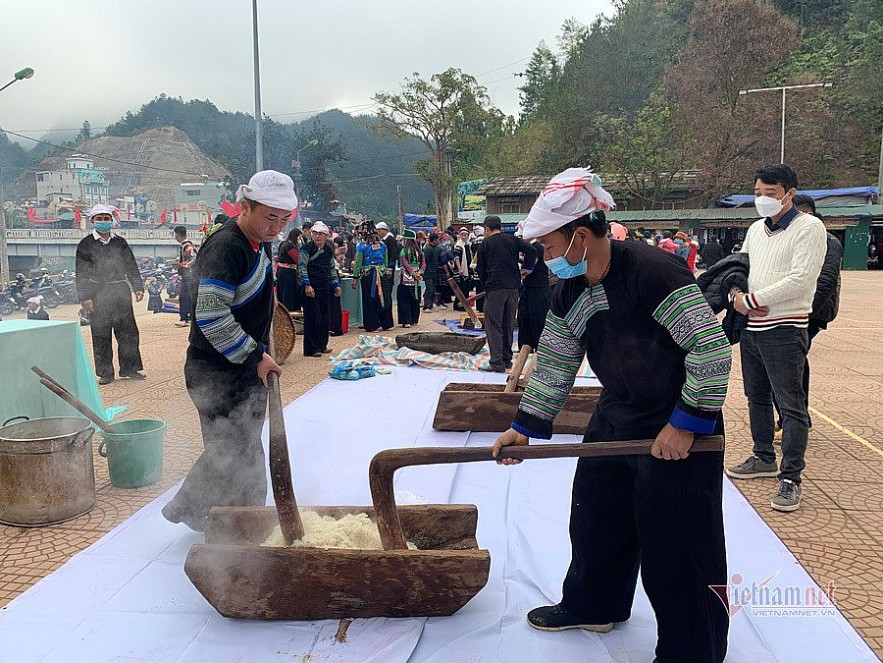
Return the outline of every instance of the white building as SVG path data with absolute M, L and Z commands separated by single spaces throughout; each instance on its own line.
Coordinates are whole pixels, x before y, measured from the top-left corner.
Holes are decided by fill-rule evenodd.
M 64 201 L 85 203 L 88 207 L 101 203 L 108 204 L 109 190 L 109 183 L 103 170 L 94 168 L 94 160 L 84 155 L 75 154 L 67 158 L 65 170 L 55 171 L 41 171 L 36 173 L 37 196 L 38 204 L 47 205 Z

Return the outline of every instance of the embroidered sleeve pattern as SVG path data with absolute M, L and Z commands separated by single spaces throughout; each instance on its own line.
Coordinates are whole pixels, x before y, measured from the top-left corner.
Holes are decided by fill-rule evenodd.
M 685 359 L 686 379 L 678 402 L 670 419 L 672 426 L 697 433 L 713 433 L 717 417 L 725 400 L 731 363 L 731 348 L 719 324 L 697 286 L 690 284 L 674 291 L 660 303 L 653 314 L 653 318 L 666 329 L 677 344 L 688 353 Z
M 223 278 L 213 277 L 205 277 L 200 279 L 198 286 L 195 310 L 197 324 L 205 337 L 213 347 L 233 364 L 244 364 L 258 349 L 262 355 L 264 350 L 263 345 L 249 335 L 234 317 L 233 311 L 246 305 L 259 295 L 267 279 L 271 273 L 271 264 L 262 251 L 261 256 L 243 282 L 237 285 L 232 284 Z
M 536 367 L 523 396 L 512 427 L 526 436 L 541 439 L 549 439 L 552 435 L 552 428 L 554 419 L 563 407 L 573 386 L 576 374 L 583 360 L 584 350 L 580 339 L 575 336 L 565 320 L 550 312 L 547 316 L 544 330 L 541 335 L 537 352 Z

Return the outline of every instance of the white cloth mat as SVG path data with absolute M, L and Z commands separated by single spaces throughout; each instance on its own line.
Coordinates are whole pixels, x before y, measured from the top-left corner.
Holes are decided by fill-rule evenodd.
M 218 661 L 450 662 L 455 661 L 605 661 L 650 663 L 655 639 L 655 619 L 640 588 L 631 620 L 607 635 L 572 632 L 553 634 L 534 632 L 523 620 L 528 609 L 560 599 L 560 585 L 570 556 L 567 529 L 570 485 L 575 459 L 533 461 L 512 469 L 485 463 L 409 468 L 396 474 L 396 492 L 399 503 L 432 502 L 476 503 L 479 507 L 478 542 L 492 554 L 489 584 L 457 614 L 447 618 L 354 620 L 343 644 L 335 641 L 338 622 L 260 622 L 229 620 L 218 615 L 187 580 L 182 568 L 189 546 L 202 540 L 202 536 L 166 522 L 159 511 L 175 492 L 166 493 L 0 611 L 0 662 L 42 661 L 82 662 L 119 661 L 181 662 Z M 392 375 L 351 382 L 326 380 L 284 410 L 299 504 L 370 504 L 367 464 L 377 451 L 391 447 L 490 445 L 495 435 L 440 432 L 430 429 L 439 390 L 449 381 L 503 382 L 504 375 L 395 368 Z M 810 617 L 758 617 L 746 608 L 732 619 L 729 662 L 736 663 L 831 663 L 874 662 L 878 660 L 840 613 Z M 738 571 L 750 582 L 780 572 L 774 582 L 783 586 L 814 586 L 813 581 L 736 490 L 726 482 L 725 509 L 731 573 Z M 557 436 L 555 442 L 578 441 L 577 436 Z

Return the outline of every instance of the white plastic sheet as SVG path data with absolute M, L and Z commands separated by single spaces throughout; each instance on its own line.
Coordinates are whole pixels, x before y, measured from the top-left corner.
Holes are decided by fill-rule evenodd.
M 630 622 L 605 635 L 576 632 L 553 634 L 534 632 L 523 620 L 528 609 L 557 601 L 569 556 L 567 530 L 570 484 L 575 460 L 532 461 L 512 469 L 489 463 L 408 468 L 395 475 L 398 501 L 476 503 L 479 507 L 478 543 L 492 553 L 491 575 L 487 587 L 451 618 L 355 620 L 349 627 L 345 644 L 335 641 L 338 622 L 258 622 L 223 619 L 208 605 L 182 573 L 187 550 L 203 537 L 164 520 L 159 510 L 174 494 L 169 491 L 0 611 L 0 662 L 62 661 L 66 663 L 111 661 L 192 662 L 324 661 L 347 662 L 556 661 L 651 662 L 656 621 L 640 588 Z M 353 382 L 326 380 L 285 410 L 297 498 L 301 504 L 370 504 L 366 468 L 375 452 L 390 447 L 491 445 L 494 434 L 441 433 L 430 428 L 438 393 L 447 381 L 464 381 L 464 373 L 395 368 L 392 375 Z M 831 663 L 874 662 L 878 660 L 839 613 L 825 617 L 787 618 L 756 617 L 744 611 L 733 618 L 728 661 L 735 663 Z M 779 570 L 778 583 L 793 585 L 813 584 L 809 576 L 733 487 L 726 484 L 726 520 L 731 569 L 759 579 Z M 505 376 L 473 372 L 465 380 L 501 382 Z M 578 441 L 576 436 L 559 436 L 555 442 Z

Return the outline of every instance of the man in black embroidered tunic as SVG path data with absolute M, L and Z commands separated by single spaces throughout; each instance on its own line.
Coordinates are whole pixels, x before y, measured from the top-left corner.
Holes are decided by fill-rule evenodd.
M 510 430 L 496 440 L 495 455 L 504 444 L 527 444 L 530 437 L 546 439 L 552 436 L 552 422 L 565 403 L 584 356 L 604 386 L 583 442 L 654 439 L 651 454 L 579 459 L 574 479 L 570 525 L 572 556 L 559 605 L 539 607 L 528 613 L 528 624 L 540 630 L 584 629 L 603 633 L 629 619 L 639 571 L 657 619 L 658 635 L 656 654 L 658 663 L 721 663 L 727 650 L 728 611 L 709 586 L 727 584 L 722 507 L 723 452 L 688 453 L 695 434 L 723 433 L 721 413 L 731 362 L 729 343 L 683 261 L 638 242 L 610 242 L 604 212 L 614 203 L 596 176 L 586 169 L 571 169 L 553 179 L 533 208 L 524 226 L 525 238 L 537 238 L 544 248 L 547 265 L 560 278 L 539 344 L 537 365 Z
M 310 227 L 311 239 L 299 250 L 298 275 L 304 290 L 303 306 L 304 312 L 304 336 L 303 345 L 305 357 L 321 357 L 323 353 L 330 353 L 328 348 L 332 297 L 337 298 L 341 296 L 340 280 L 334 255 L 334 244 L 329 241 L 330 229 L 321 220 Z
M 120 378 L 145 379 L 139 347 L 140 337 L 133 309 L 131 294 L 134 290 L 136 301 L 140 302 L 145 291 L 134 255 L 126 240 L 114 233 L 114 208 L 106 205 L 95 205 L 88 214 L 94 230 L 79 242 L 76 251 L 76 283 L 79 299 L 84 310 L 91 314 L 91 330 L 95 371 L 101 385 L 110 384 L 114 379 L 112 336 L 117 338 Z
M 228 221 L 206 239 L 193 265 L 192 322 L 184 371 L 187 390 L 199 414 L 204 450 L 175 496 L 162 510 L 169 522 L 182 522 L 196 531 L 203 531 L 209 510 L 216 506 L 255 506 L 265 504 L 267 492 L 266 470 L 261 435 L 267 404 L 267 377 L 270 372 L 282 372 L 267 350 L 274 299 L 270 243 L 285 226 L 297 203 L 291 178 L 275 171 L 263 171 L 254 175 L 247 186 L 240 187 L 238 194 L 243 210 L 239 217 Z

